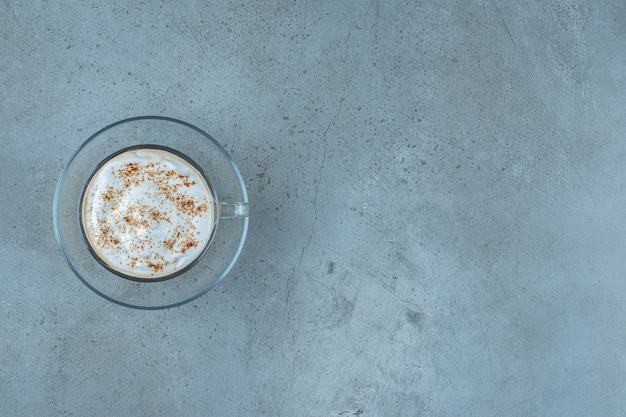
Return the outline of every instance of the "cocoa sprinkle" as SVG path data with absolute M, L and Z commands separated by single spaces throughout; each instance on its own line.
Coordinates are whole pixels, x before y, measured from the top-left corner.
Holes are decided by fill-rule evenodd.
M 186 199 L 178 193 L 178 188 L 183 186 L 188 188 L 197 184 L 197 182 L 191 179 L 188 175 L 179 173 L 174 170 L 169 170 L 159 169 L 160 163 L 151 162 L 142 166 L 136 162 L 125 163 L 116 173 L 119 179 L 123 181 L 126 188 L 132 185 L 138 185 L 143 182 L 150 181 L 154 183 L 168 200 L 175 202 L 180 210 L 189 215 L 195 216 L 204 213 L 208 210 L 208 205 L 204 202 L 198 202 L 191 199 Z
M 183 200 L 177 201 L 177 205 L 180 210 L 187 214 L 196 216 L 198 214 L 206 212 L 207 208 L 207 204 L 203 204 L 196 206 L 195 200 L 190 199 L 186 199 L 188 200 Z
M 174 251 L 174 246 L 176 242 L 175 239 L 168 239 L 170 240 L 165 240 L 164 239 L 163 244 L 168 250 L 173 251 Z
M 97 242 L 99 246 L 106 247 L 110 247 L 114 245 L 120 245 L 120 240 L 116 236 L 112 234 L 111 229 L 106 222 L 99 231 L 97 237 L 98 241 Z
M 111 201 L 114 197 L 115 199 L 116 193 L 115 189 L 113 186 L 109 186 L 105 192 L 101 194 L 102 199 L 106 201 Z
M 139 228 L 144 229 L 148 228 L 148 222 L 140 217 L 139 218 L 132 215 L 133 214 L 129 214 L 125 216 L 124 215 L 123 219 L 126 223 L 135 228 Z
M 193 247 L 197 247 L 198 244 L 196 240 L 190 237 L 183 242 L 181 252 L 184 253 L 188 250 Z
M 164 269 L 164 265 L 161 263 L 156 263 L 149 261 L 147 264 L 149 268 L 151 268 L 156 274 Z
M 111 231 L 108 225 L 103 225 L 103 227 L 99 230 L 98 239 L 98 245 L 107 247 L 110 243 L 110 233 Z
M 153 207 L 152 207 L 149 212 L 151 218 L 155 221 L 161 221 L 170 222 L 170 219 L 162 213 Z
M 147 181 L 151 182 L 156 185 L 157 191 L 155 197 L 174 203 L 179 211 L 189 216 L 198 216 L 208 211 L 211 203 L 206 198 L 196 199 L 178 191 L 183 187 L 188 188 L 198 184 L 191 176 L 169 169 L 164 169 L 161 162 L 151 162 L 144 164 L 130 161 L 113 173 L 123 184 L 127 189 L 131 186 L 138 186 Z M 172 223 L 167 214 L 145 204 L 140 203 L 127 208 L 122 217 L 123 222 L 118 225 L 120 231 L 125 234 L 127 226 L 133 229 L 148 229 L 156 223 L 165 222 Z M 179 225 L 162 243 L 163 247 L 173 253 L 183 254 L 192 248 L 200 246 L 194 235 L 195 227 L 192 220 L 187 222 L 188 231 Z M 145 265 L 157 273 L 163 271 L 165 267 L 172 264 L 157 251 L 137 257 L 129 257 L 127 263 L 133 269 L 140 265 Z M 115 246 L 121 249 L 120 239 L 114 235 L 108 220 L 104 217 L 97 237 L 99 247 L 110 247 Z M 115 200 L 124 194 L 124 190 L 110 186 L 101 193 L 101 198 L 110 205 L 115 204 Z M 153 251 L 152 242 L 138 237 L 136 241 L 124 243 L 130 244 L 134 252 L 146 250 Z
M 140 165 L 136 162 L 131 162 L 125 164 L 117 173 L 124 183 L 127 188 L 133 183 L 138 183 L 137 178 L 140 171 Z
M 164 240 L 163 243 L 164 247 L 171 251 L 175 253 L 184 253 L 191 248 L 198 246 L 198 241 L 191 235 L 183 236 L 180 225 L 176 230 L 175 234 L 172 238 Z

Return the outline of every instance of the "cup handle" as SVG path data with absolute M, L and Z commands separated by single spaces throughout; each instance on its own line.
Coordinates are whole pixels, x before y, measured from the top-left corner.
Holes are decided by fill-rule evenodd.
M 221 202 L 218 206 L 218 218 L 240 218 L 249 216 L 249 207 L 248 203 L 238 202 Z

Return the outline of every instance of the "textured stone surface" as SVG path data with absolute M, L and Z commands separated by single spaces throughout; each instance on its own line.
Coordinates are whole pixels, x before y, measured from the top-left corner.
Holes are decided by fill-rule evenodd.
M 622 2 L 569 0 L 513 4 L 505 1 L 199 2 L 22 2 L 0 1 L 0 99 L 3 189 L 0 201 L 0 415 L 357 416 L 622 416 L 626 414 L 626 256 L 626 140 L 626 89 L 626 9 Z M 55 186 L 63 165 L 81 142 L 103 126 L 123 118 L 147 113 L 183 119 L 208 131 L 229 149 L 245 177 L 252 206 L 250 233 L 242 257 L 228 278 L 210 293 L 183 307 L 162 311 L 134 311 L 106 302 L 80 283 L 65 264 L 54 238 L 51 207 Z

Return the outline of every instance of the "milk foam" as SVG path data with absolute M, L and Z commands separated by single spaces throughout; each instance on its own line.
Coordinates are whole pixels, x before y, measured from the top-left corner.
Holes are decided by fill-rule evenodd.
M 128 276 L 138 278 L 161 278 L 180 271 L 192 263 L 203 253 L 211 238 L 215 219 L 214 197 L 203 175 L 185 159 L 171 152 L 162 149 L 141 148 L 128 150 L 108 160 L 95 172 L 85 190 L 82 205 L 82 224 L 85 235 L 94 253 L 113 270 Z

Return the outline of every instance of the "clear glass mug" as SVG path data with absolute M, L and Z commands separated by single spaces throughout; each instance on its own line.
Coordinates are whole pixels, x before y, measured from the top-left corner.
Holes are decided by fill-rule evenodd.
M 157 116 L 142 116 L 119 121 L 101 129 L 84 142 L 68 161 L 60 177 L 55 194 L 53 211 L 55 234 L 63 255 L 74 274 L 89 288 L 107 300 L 129 307 L 144 309 L 154 309 L 174 307 L 193 300 L 209 291 L 227 275 L 235 264 L 243 248 L 247 232 L 249 219 L 249 205 L 244 182 L 238 169 L 231 157 L 221 145 L 207 133 L 188 123 L 175 119 Z M 117 272 L 96 255 L 84 233 L 81 216 L 83 196 L 86 186 L 98 168 L 111 157 L 127 149 L 143 147 L 171 150 L 193 164 L 205 177 L 210 186 L 215 207 L 215 219 L 211 239 L 197 259 L 185 269 L 159 279 L 136 279 Z

